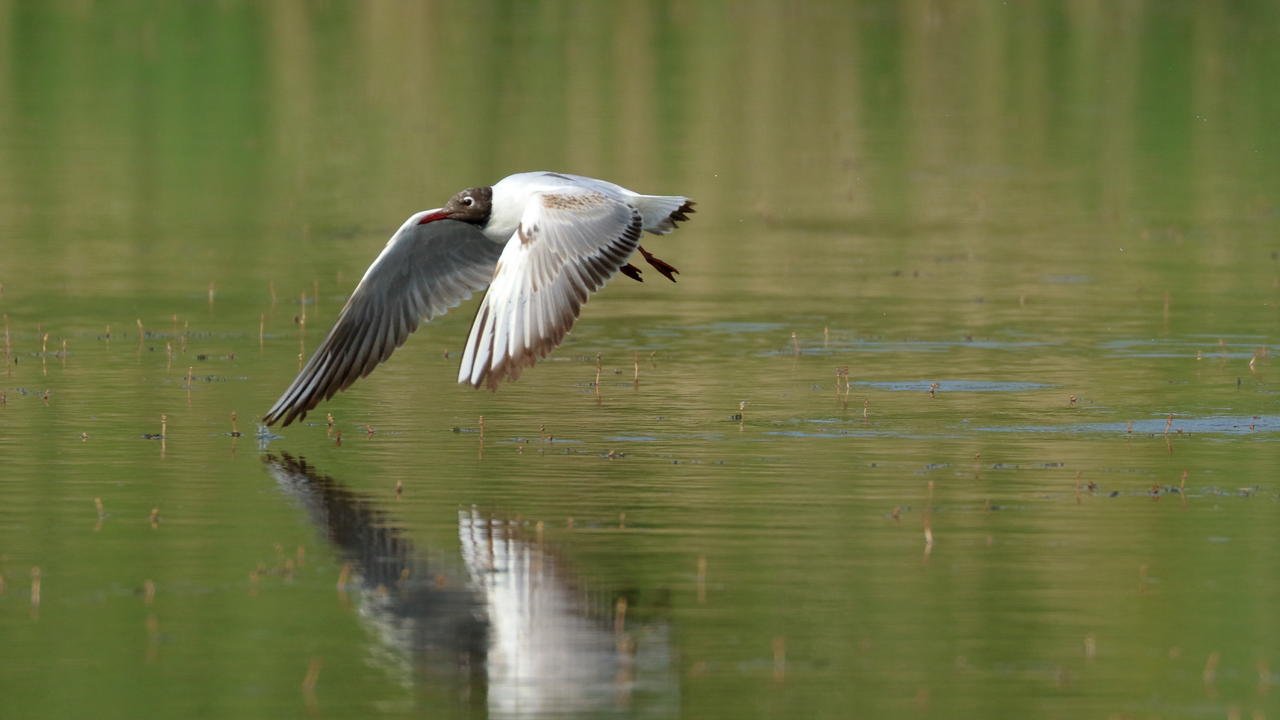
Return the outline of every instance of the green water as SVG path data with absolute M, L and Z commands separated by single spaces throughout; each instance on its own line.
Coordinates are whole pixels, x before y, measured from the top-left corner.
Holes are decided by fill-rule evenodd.
M 632 3 L 48 2 L 0 0 L 0 301 L 10 349 L 0 387 L 0 711 L 4 717 L 817 717 L 1072 718 L 1280 717 L 1280 410 L 1276 370 L 1280 322 L 1280 9 L 1269 3 Z M 697 214 L 675 234 L 645 244 L 681 269 L 680 282 L 616 280 L 593 300 L 554 356 L 493 394 L 454 384 L 474 301 L 421 329 L 386 365 L 297 424 L 260 440 L 255 425 L 321 338 L 361 273 L 402 219 L 465 188 L 531 169 L 561 169 L 697 200 Z

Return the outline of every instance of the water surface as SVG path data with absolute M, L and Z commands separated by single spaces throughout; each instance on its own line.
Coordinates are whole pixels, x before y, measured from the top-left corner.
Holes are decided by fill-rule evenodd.
M 1277 9 L 1265 4 L 798 3 L 542 4 L 484 2 L 409 4 L 0 2 L 0 302 L 8 339 L 0 405 L 0 691 L 8 716 L 419 717 L 1279 717 L 1280 492 L 1277 399 L 1280 203 Z M 680 282 L 617 280 L 595 298 L 554 356 L 494 394 L 456 386 L 453 378 L 475 301 L 422 328 L 386 365 L 297 424 L 259 437 L 256 423 L 319 341 L 363 270 L 402 219 L 467 187 L 539 167 L 605 177 L 645 192 L 686 194 L 700 203 L 691 223 L 646 245 L 681 269 Z

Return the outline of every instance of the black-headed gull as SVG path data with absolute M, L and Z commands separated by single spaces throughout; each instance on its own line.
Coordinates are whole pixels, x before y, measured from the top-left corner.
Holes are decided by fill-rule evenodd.
M 673 281 L 676 269 L 639 246 L 641 232 L 668 234 L 693 211 L 693 203 L 683 196 L 642 195 L 603 180 L 551 172 L 512 174 L 491 187 L 474 187 L 459 192 L 442 208 L 415 213 L 399 228 L 360 280 L 324 341 L 263 420 L 267 425 L 291 423 L 386 360 L 423 321 L 429 321 L 488 287 L 472 326 L 459 367 L 459 383 L 495 388 L 501 381 L 514 378 L 558 345 L 572 326 L 588 296 L 619 271 L 639 281 L 641 272 L 628 261 L 636 249 L 658 271 Z

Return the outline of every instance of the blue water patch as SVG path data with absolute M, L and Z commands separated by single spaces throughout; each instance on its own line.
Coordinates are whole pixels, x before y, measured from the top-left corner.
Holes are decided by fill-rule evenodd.
M 1057 425 L 1032 426 L 1028 425 L 976 428 L 981 431 L 996 432 L 1052 433 L 1077 434 L 1126 434 L 1130 432 L 1143 435 L 1164 434 L 1167 426 L 1170 435 L 1181 433 L 1198 433 L 1240 435 L 1280 432 L 1280 415 L 1264 415 L 1260 416 L 1213 416 L 1201 418 L 1175 417 L 1171 425 L 1166 417 L 1143 419 L 1125 422 L 1080 423 Z
M 801 438 L 839 438 L 843 437 L 864 438 L 888 438 L 918 440 L 963 439 L 963 435 L 951 434 L 926 434 L 886 431 L 860 430 L 835 430 L 823 431 L 779 430 L 777 431 L 765 431 L 762 435 Z

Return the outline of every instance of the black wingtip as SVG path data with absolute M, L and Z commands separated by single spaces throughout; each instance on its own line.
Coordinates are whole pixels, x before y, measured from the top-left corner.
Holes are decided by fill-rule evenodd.
M 695 202 L 687 199 L 678 209 L 671 213 L 669 218 L 674 225 L 680 222 L 684 222 L 690 219 L 688 215 L 696 212 L 694 209 Z

